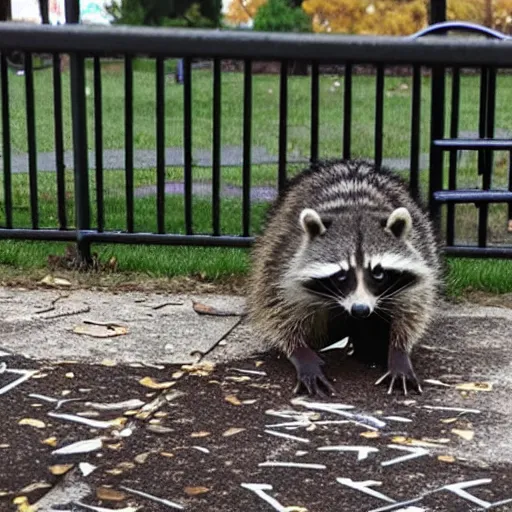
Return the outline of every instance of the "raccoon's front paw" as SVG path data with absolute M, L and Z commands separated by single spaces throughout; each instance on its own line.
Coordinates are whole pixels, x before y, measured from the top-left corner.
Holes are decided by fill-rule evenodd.
M 408 394 L 407 383 L 408 380 L 414 385 L 418 393 L 422 394 L 422 389 L 413 369 L 409 356 L 406 352 L 396 349 L 391 348 L 389 353 L 388 364 L 388 371 L 380 378 L 376 381 L 375 386 L 380 384 L 389 377 L 391 377 L 390 384 L 387 393 L 390 394 L 393 392 L 394 386 L 397 379 L 402 383 L 403 392 L 405 396 Z
M 294 389 L 294 393 L 299 394 L 304 387 L 308 394 L 312 396 L 317 395 L 325 397 L 329 394 L 336 394 L 335 390 L 325 376 L 321 368 L 324 363 L 322 359 L 317 354 L 307 347 L 300 347 L 293 352 L 289 359 L 296 368 L 297 378 L 297 383 Z

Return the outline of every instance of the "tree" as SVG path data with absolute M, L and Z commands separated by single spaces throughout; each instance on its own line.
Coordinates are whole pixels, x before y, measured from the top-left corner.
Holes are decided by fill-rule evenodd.
M 269 0 L 258 9 L 254 21 L 254 29 L 260 31 L 289 32 L 311 32 L 311 21 L 309 17 L 300 7 L 296 7 L 288 0 Z
M 232 24 L 237 25 L 248 22 L 254 18 L 258 9 L 268 1 L 266 0 L 232 0 L 229 5 L 228 10 L 225 16 L 227 21 L 228 21 Z
M 222 15 L 222 0 L 114 0 L 108 9 L 117 24 L 161 26 L 165 25 L 196 26 L 220 26 Z

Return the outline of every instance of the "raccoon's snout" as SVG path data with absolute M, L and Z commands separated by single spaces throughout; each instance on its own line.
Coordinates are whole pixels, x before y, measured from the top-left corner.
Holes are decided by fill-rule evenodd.
M 371 315 L 371 310 L 369 306 L 367 304 L 361 303 L 356 303 L 352 305 L 350 312 L 351 315 L 356 318 L 366 318 Z

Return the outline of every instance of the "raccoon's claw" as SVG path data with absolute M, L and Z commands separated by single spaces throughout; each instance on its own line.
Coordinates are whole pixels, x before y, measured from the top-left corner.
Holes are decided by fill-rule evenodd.
M 401 382 L 403 392 L 406 397 L 408 393 L 407 381 L 410 381 L 416 388 L 419 394 L 422 394 L 422 389 L 418 379 L 415 374 L 409 357 L 407 353 L 391 348 L 389 356 L 389 362 L 388 366 L 389 370 L 380 378 L 375 382 L 375 386 L 380 384 L 389 377 L 391 377 L 390 384 L 388 388 L 387 394 L 392 394 L 396 381 Z
M 294 364 L 297 374 L 297 383 L 294 389 L 294 393 L 300 393 L 301 389 L 304 387 L 309 395 L 313 396 L 316 395 L 326 397 L 330 394 L 336 394 L 335 390 L 323 373 L 321 366 L 325 363 L 317 354 L 307 347 L 300 347 L 294 351 L 290 357 L 290 361 Z M 326 389 L 328 393 L 325 393 L 322 387 Z

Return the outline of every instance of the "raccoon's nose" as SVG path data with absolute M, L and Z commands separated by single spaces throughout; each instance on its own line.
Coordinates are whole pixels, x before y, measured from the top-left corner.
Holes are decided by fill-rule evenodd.
M 351 314 L 353 317 L 360 318 L 365 318 L 369 316 L 371 312 L 370 308 L 368 305 L 361 303 L 357 303 L 353 305 L 352 306 L 351 310 Z

